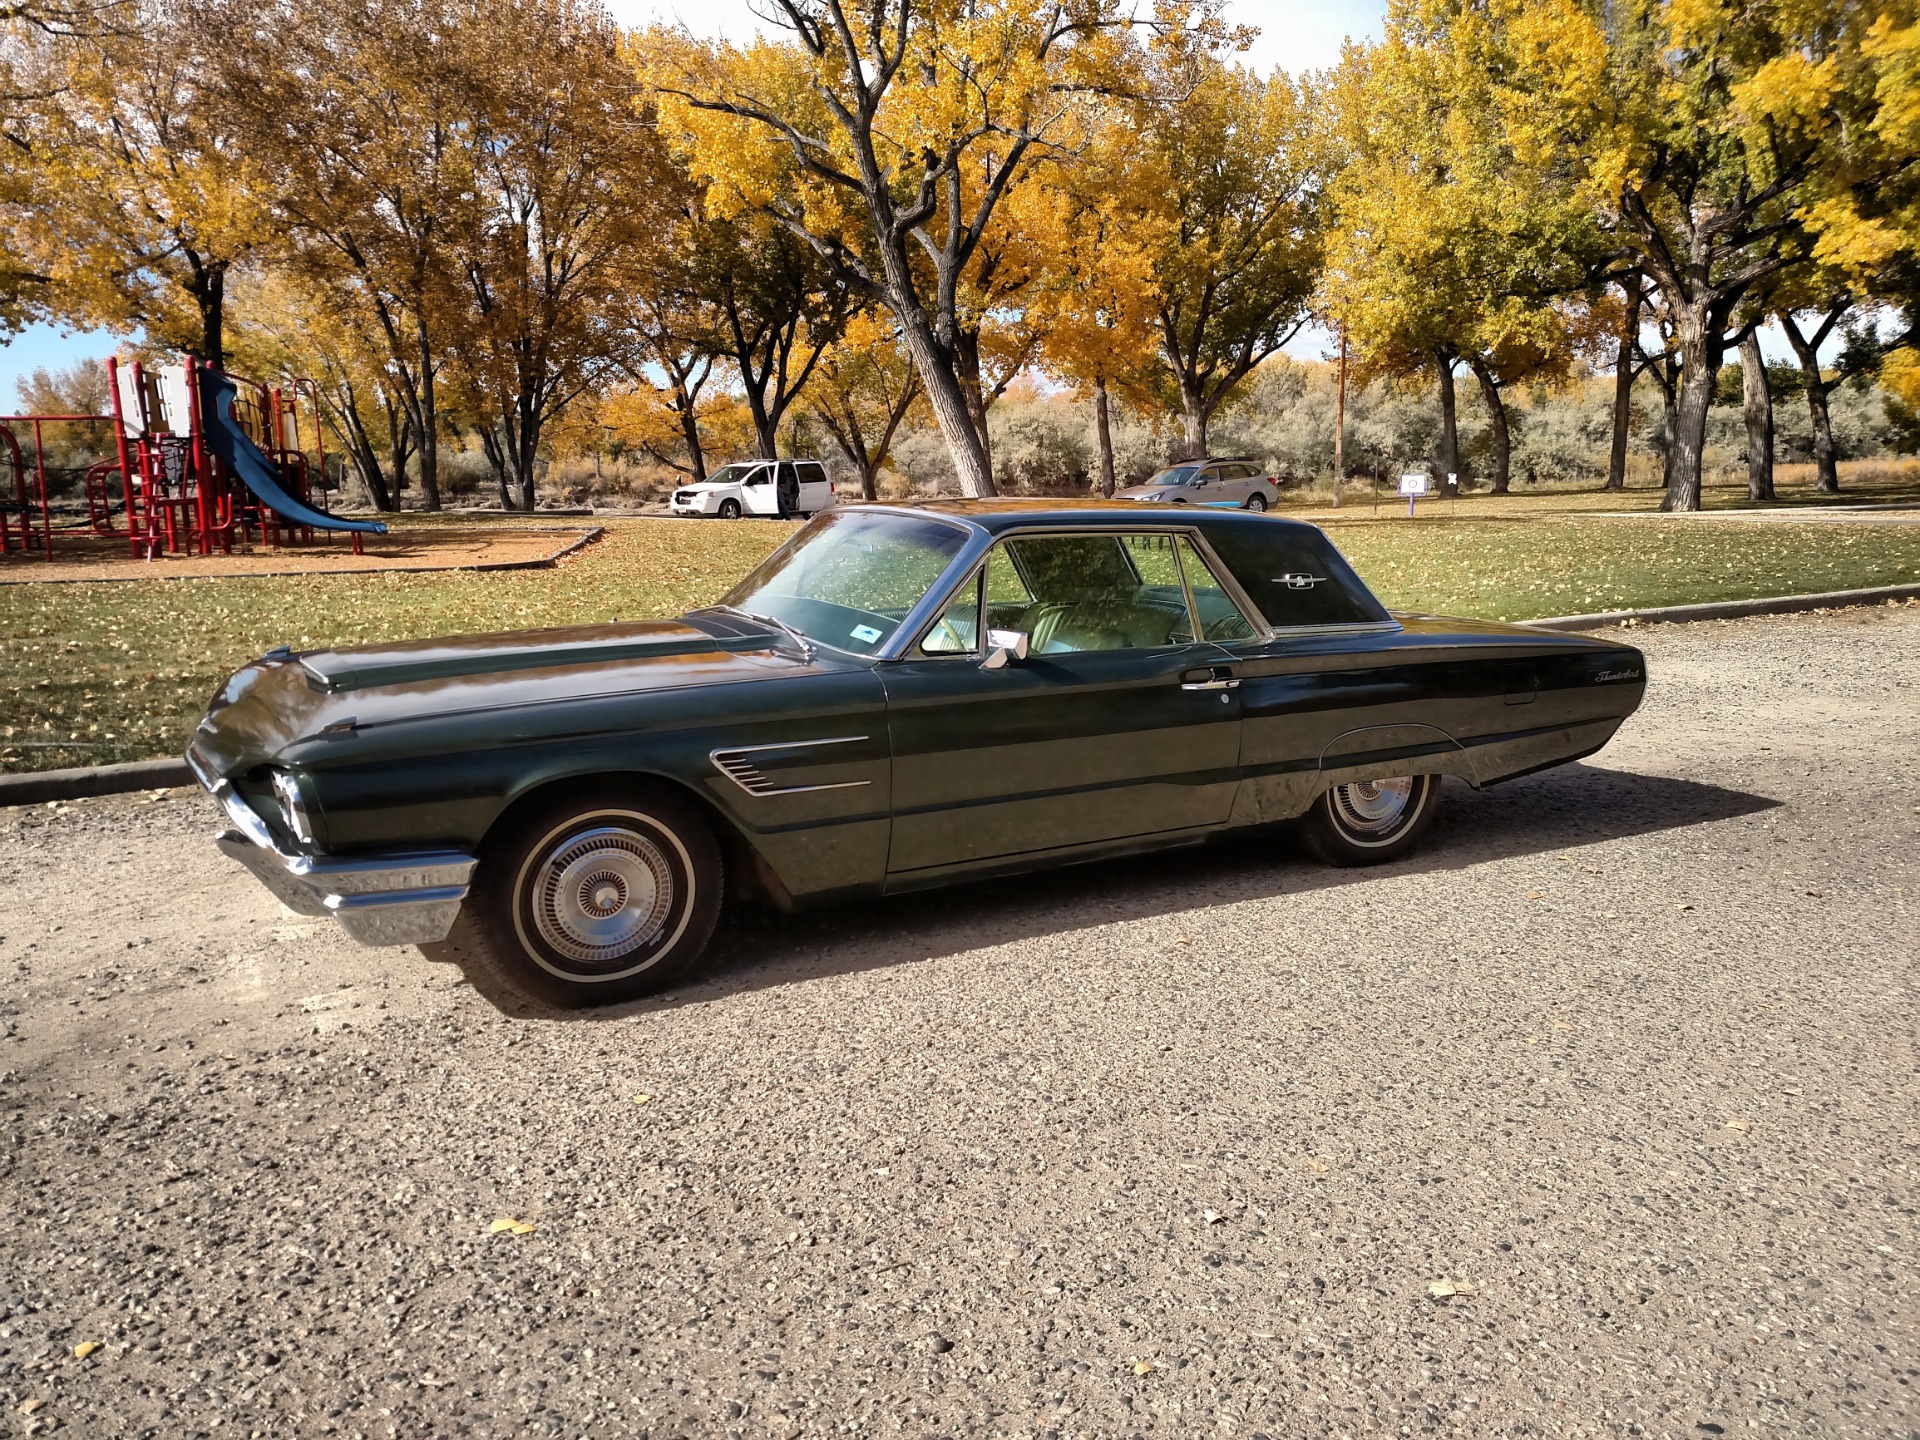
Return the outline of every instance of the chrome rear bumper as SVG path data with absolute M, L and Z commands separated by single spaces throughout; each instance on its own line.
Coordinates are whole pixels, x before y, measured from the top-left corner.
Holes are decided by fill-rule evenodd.
M 250 870 L 273 895 L 298 914 L 335 917 L 354 940 L 372 946 L 434 943 L 446 937 L 468 892 L 476 857 L 452 849 L 358 857 L 313 857 L 289 854 L 280 848 L 269 828 L 225 779 L 211 774 L 190 751 L 187 760 L 200 782 L 220 803 L 237 828 L 216 835 L 218 849 Z

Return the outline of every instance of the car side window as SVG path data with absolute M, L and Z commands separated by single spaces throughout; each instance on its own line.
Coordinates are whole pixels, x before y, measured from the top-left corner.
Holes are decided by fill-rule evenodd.
M 804 484 L 825 483 L 828 477 L 823 466 L 817 462 L 796 462 L 796 468 L 799 481 Z
M 1184 570 L 1203 638 L 1209 641 L 1240 640 L 1254 638 L 1253 628 L 1187 536 L 1180 536 L 1178 542 L 1180 562 Z
M 1159 535 L 1039 536 L 1006 540 L 993 554 L 1003 554 L 1030 600 L 1000 599 L 1013 588 L 1006 580 L 997 591 L 990 557 L 988 585 L 988 624 L 993 628 L 1016 629 L 1028 634 L 1030 653 L 1043 655 L 1158 648 L 1192 643 L 1191 627 L 1172 537 Z
M 1270 625 L 1278 629 L 1303 626 L 1379 623 L 1391 618 L 1324 536 L 1308 527 L 1265 519 L 1210 528 L 1205 532 L 1210 546 Z

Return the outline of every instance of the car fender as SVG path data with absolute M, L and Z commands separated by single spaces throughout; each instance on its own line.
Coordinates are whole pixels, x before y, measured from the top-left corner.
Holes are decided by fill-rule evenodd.
M 1320 788 L 1416 773 L 1456 774 L 1477 782 L 1469 751 L 1444 730 L 1429 724 L 1405 723 L 1355 728 L 1336 737 L 1321 752 L 1319 768 Z

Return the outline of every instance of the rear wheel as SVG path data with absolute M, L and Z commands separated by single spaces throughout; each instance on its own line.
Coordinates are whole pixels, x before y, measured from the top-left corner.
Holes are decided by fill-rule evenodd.
M 721 853 L 710 828 L 692 805 L 667 791 L 639 790 L 590 797 L 578 792 L 527 813 L 484 851 L 455 938 L 497 981 L 534 998 L 566 1007 L 614 1003 L 656 992 L 687 974 L 703 953 L 719 917 L 724 881 Z
M 1263 512 L 1268 508 L 1266 499 L 1262 494 L 1254 493 L 1247 498 L 1244 508 L 1254 512 Z
M 1303 822 L 1303 834 L 1309 848 L 1329 865 L 1352 866 L 1385 863 L 1409 853 L 1431 821 L 1438 804 L 1440 780 L 1436 775 L 1413 775 L 1335 785 L 1316 800 Z
M 720 503 L 717 513 L 719 518 L 730 520 L 738 519 L 743 511 L 740 503 L 737 499 L 727 498 Z

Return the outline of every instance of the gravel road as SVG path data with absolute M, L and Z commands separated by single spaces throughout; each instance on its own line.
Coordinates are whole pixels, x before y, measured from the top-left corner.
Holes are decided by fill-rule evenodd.
M 0 815 L 0 1431 L 87 1436 L 722 1437 L 810 1436 L 1911 1435 L 1919 1339 L 1914 968 L 1920 949 L 1920 606 L 1647 630 L 1649 704 L 1594 760 L 1478 794 L 1456 786 L 1423 854 L 1382 871 L 1329 872 L 1274 839 L 783 920 L 732 921 L 709 979 L 665 998 L 590 1016 L 531 1012 L 477 992 L 445 957 L 357 948 L 326 924 L 290 918 L 209 843 L 211 802 L 184 791 Z

